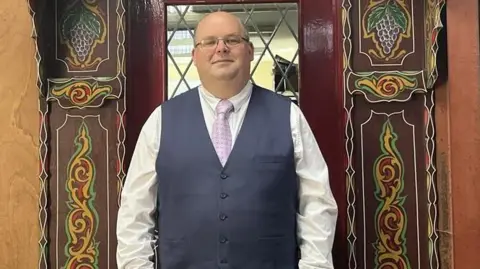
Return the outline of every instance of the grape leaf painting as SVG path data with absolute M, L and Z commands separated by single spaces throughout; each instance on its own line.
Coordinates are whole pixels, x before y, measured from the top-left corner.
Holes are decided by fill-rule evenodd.
M 60 20 L 59 30 L 61 38 L 61 43 L 65 44 L 69 50 L 69 55 L 67 55 L 66 59 L 69 64 L 73 66 L 89 67 L 98 63 L 102 59 L 98 57 L 92 60 L 96 45 L 104 43 L 106 35 L 106 25 L 97 4 L 93 3 L 96 1 L 88 1 L 80 0 L 66 10 Z
M 400 48 L 400 44 L 403 40 L 411 37 L 412 26 L 411 17 L 405 1 L 393 0 L 389 0 L 385 1 L 377 1 L 373 4 L 372 1 L 368 4 L 363 17 L 363 37 L 372 40 L 376 46 L 376 50 L 370 50 L 369 53 L 379 59 L 396 59 L 406 54 L 406 51 Z

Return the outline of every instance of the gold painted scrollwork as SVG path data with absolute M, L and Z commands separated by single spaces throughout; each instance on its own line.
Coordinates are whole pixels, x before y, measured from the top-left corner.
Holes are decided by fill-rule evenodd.
M 54 97 L 59 98 L 61 97 L 66 98 L 74 105 L 80 107 L 91 105 L 95 101 L 100 98 L 107 98 L 112 92 L 112 87 L 108 85 L 100 86 L 96 83 L 91 84 L 91 83 L 81 81 L 79 82 L 72 82 L 57 88 L 52 88 L 51 95 Z
M 94 204 L 96 196 L 94 185 L 96 172 L 94 163 L 91 158 L 92 144 L 87 125 L 83 121 L 75 139 L 76 150 L 69 163 L 67 169 L 66 191 L 68 195 L 67 205 L 69 209 L 65 223 L 67 242 L 65 246 L 65 254 L 67 258 L 64 269 L 78 269 L 82 268 L 91 269 L 98 269 L 99 244 L 95 239 L 98 227 L 99 217 Z
M 374 164 L 374 177 L 376 189 L 375 196 L 379 203 L 375 215 L 376 222 L 375 227 L 378 238 L 374 245 L 376 249 L 375 254 L 375 268 L 380 269 L 411 269 L 410 263 L 407 254 L 406 240 L 407 220 L 407 215 L 403 205 L 406 199 L 402 195 L 404 187 L 404 173 L 405 167 L 401 156 L 396 146 L 398 135 L 393 131 L 393 127 L 389 119 L 384 123 L 380 141 L 380 145 L 382 154 L 376 160 Z
M 355 81 L 355 85 L 356 89 L 359 89 L 372 94 L 380 98 L 385 99 L 393 99 L 406 90 L 415 90 L 417 87 L 417 79 L 403 75 L 397 74 L 385 74 L 378 77 L 374 75 L 369 77 L 361 78 Z

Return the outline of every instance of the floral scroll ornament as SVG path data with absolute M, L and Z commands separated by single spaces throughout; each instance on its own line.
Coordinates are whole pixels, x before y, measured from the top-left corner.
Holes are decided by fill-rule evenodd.
M 95 206 L 96 193 L 95 188 L 96 175 L 95 164 L 91 158 L 92 148 L 92 143 L 88 128 L 85 122 L 82 122 L 75 141 L 75 146 L 76 150 L 74 154 L 71 158 L 67 168 L 67 177 L 65 189 L 68 195 L 67 205 L 69 210 L 65 222 L 67 241 L 64 251 L 67 259 L 63 268 L 68 269 L 99 269 L 99 242 L 95 239 L 98 230 L 99 216 Z
M 384 99 L 392 99 L 397 97 L 406 90 L 415 90 L 417 87 L 417 79 L 403 75 L 384 74 L 377 78 L 376 76 L 372 76 L 358 79 L 355 83 L 355 88 L 370 93 L 379 98 Z
M 93 105 L 94 102 L 97 103 L 99 102 L 95 100 L 102 99 L 100 102 L 102 104 L 104 99 L 109 97 L 112 92 L 112 87 L 108 85 L 100 86 L 96 83 L 90 84 L 92 83 L 85 82 L 79 81 L 81 82 L 72 82 L 62 86 L 62 87 L 52 89 L 51 94 L 54 97 L 59 98 L 63 98 L 68 99 L 70 103 L 77 107 L 84 107 Z
M 400 50 L 400 44 L 403 38 L 409 38 L 411 35 L 411 18 L 404 0 L 394 0 L 378 1 L 370 0 L 366 11 L 365 11 L 362 23 L 364 34 L 364 38 L 371 38 L 377 49 L 369 49 L 369 54 L 379 59 L 389 60 L 390 59 L 398 59 L 406 54 L 406 50 Z
M 101 44 L 105 42 L 106 32 L 106 26 L 95 0 L 77 0 L 65 10 L 60 25 L 61 43 L 65 44 L 69 50 L 69 56 L 65 57 L 68 63 L 76 67 L 90 67 L 97 64 L 101 61 L 101 58 L 92 59 L 93 51 L 97 44 Z
M 378 238 L 374 245 L 376 250 L 375 253 L 375 268 L 382 269 L 392 268 L 399 269 L 412 269 L 407 253 L 407 240 L 406 236 L 407 224 L 407 214 L 404 205 L 406 197 L 402 195 L 404 189 L 405 179 L 404 180 L 405 167 L 400 153 L 396 145 L 399 135 L 395 133 L 391 122 L 388 120 L 384 123 L 382 133 L 380 137 L 380 146 L 382 154 L 376 160 L 374 166 L 375 196 L 379 204 L 375 213 L 375 227 Z

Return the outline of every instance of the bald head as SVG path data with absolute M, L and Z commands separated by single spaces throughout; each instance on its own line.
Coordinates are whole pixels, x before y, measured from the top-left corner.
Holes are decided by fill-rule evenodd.
M 222 25 L 226 25 L 232 26 L 238 28 L 239 32 L 244 38 L 249 39 L 248 31 L 246 29 L 241 19 L 234 15 L 230 13 L 222 11 L 217 11 L 208 14 L 203 17 L 198 23 L 195 30 L 194 35 L 194 42 L 197 42 L 197 39 L 205 29 L 209 29 L 218 27 L 222 27 Z

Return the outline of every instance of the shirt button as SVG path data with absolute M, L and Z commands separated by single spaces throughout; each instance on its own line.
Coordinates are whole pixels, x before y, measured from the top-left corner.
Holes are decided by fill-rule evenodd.
M 226 243 L 228 241 L 227 238 L 222 236 L 220 239 L 220 243 Z
M 221 178 L 224 179 L 228 178 L 229 177 L 225 174 L 221 174 Z
M 228 262 L 226 259 L 222 259 L 221 258 L 220 263 L 224 264 Z
M 229 196 L 225 193 L 221 193 L 220 197 L 223 199 L 227 198 Z
M 219 215 L 219 217 L 222 221 L 227 219 L 227 215 L 226 215 L 222 213 Z

